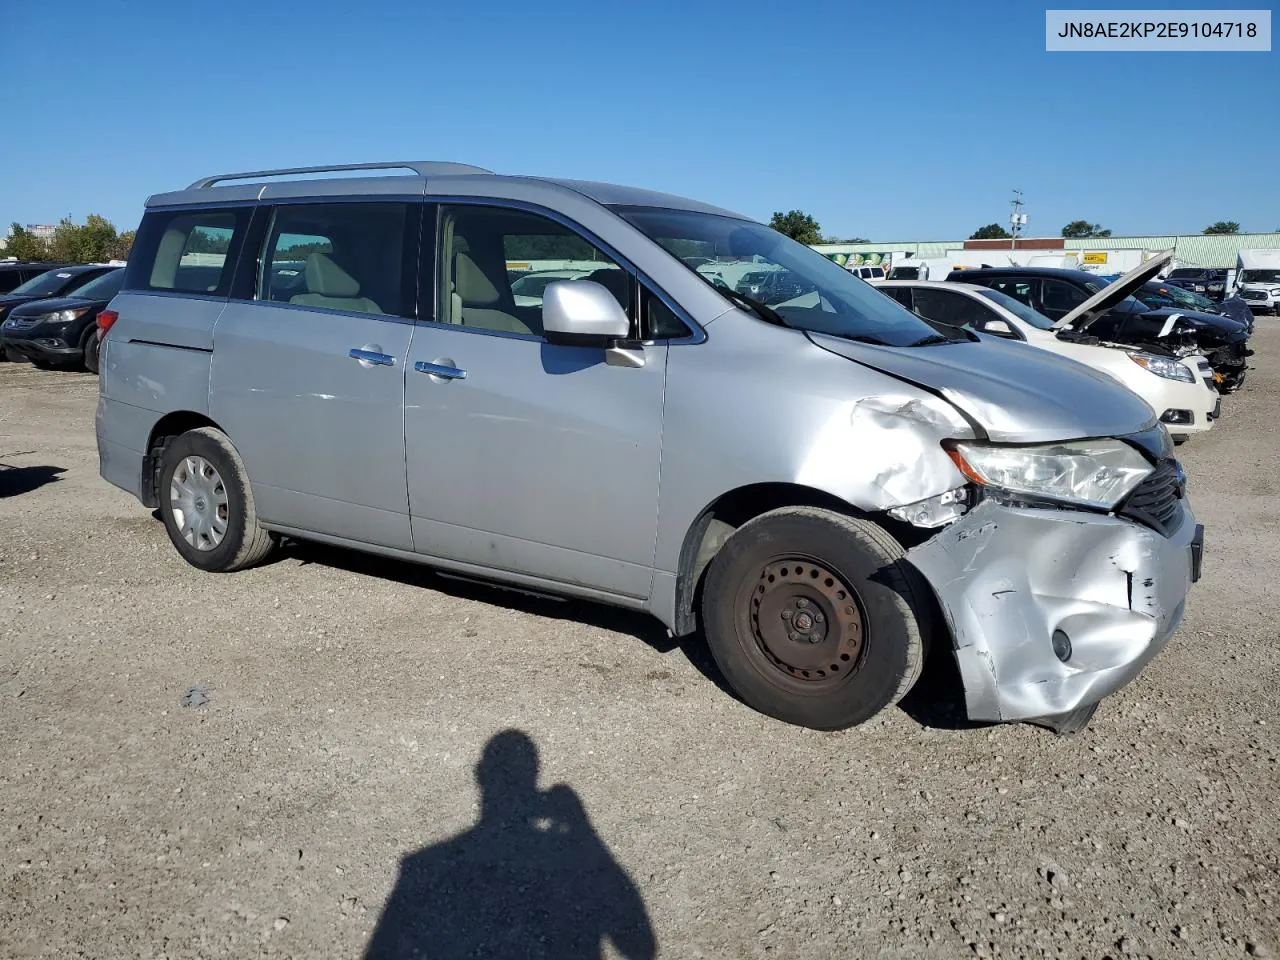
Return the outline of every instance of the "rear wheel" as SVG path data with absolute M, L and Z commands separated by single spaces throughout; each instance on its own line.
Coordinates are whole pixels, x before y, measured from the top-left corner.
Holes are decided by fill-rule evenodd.
M 733 534 L 710 564 L 703 595 L 703 620 L 711 653 L 729 683 L 748 705 L 779 720 L 816 729 L 841 729 L 859 724 L 901 699 L 919 678 L 929 626 L 928 586 L 905 560 L 903 548 L 886 531 L 870 522 L 815 508 L 783 508 L 750 520 Z
M 174 548 L 192 565 L 209 572 L 230 572 L 247 568 L 264 560 L 274 545 L 274 537 L 258 524 L 252 493 L 243 463 L 225 433 L 207 426 L 184 433 L 165 447 L 161 459 L 159 495 L 161 515 Z

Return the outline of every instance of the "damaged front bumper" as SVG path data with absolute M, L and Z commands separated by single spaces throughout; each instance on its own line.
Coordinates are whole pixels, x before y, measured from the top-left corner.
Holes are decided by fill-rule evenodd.
M 1169 537 L 1136 522 L 1082 511 L 1009 507 L 987 499 L 933 538 L 909 551 L 908 558 L 932 584 L 950 628 L 970 719 L 999 722 L 1052 718 L 1097 702 L 1127 684 L 1161 650 L 1181 621 L 1190 584 L 1198 577 L 1202 532 L 1184 499 L 1182 521 Z

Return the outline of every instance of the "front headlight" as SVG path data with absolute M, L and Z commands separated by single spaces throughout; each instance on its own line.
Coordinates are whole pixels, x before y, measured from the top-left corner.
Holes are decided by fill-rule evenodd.
M 964 475 L 979 485 L 1041 498 L 1110 510 L 1131 493 L 1154 469 L 1135 448 L 1117 439 L 1073 441 L 1035 446 L 990 446 L 972 442 L 958 442 L 950 446 L 948 453 Z
M 1270 293 L 1272 297 L 1280 297 L 1280 289 L 1270 289 Z
M 69 322 L 81 316 L 88 311 L 89 308 L 79 308 L 77 309 L 67 309 L 36 315 L 33 319 L 38 322 L 43 323 L 50 323 Z
M 1194 382 L 1195 377 L 1192 371 L 1179 361 L 1171 358 L 1145 353 L 1129 353 L 1129 358 L 1147 371 L 1163 378 L 1187 382 Z

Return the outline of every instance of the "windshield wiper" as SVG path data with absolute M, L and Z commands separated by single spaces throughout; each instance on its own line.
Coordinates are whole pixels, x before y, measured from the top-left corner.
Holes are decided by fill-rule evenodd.
M 907 347 L 916 347 L 932 345 L 942 343 L 954 342 L 954 338 L 949 337 L 939 334 L 931 334 L 916 341 L 906 344 Z
M 728 298 L 746 306 L 767 322 L 775 325 L 787 327 L 791 326 L 778 312 L 764 303 L 742 294 L 732 288 L 716 286 L 707 281 L 715 290 Z

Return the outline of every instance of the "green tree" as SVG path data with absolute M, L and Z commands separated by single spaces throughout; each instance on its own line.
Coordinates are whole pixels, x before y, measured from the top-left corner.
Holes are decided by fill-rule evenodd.
M 1202 234 L 1209 235 L 1231 235 L 1238 234 L 1241 228 L 1239 223 L 1234 221 L 1217 221 L 1204 229 Z
M 1063 227 L 1060 234 L 1064 238 L 1106 238 L 1111 236 L 1112 231 L 1103 227 L 1099 224 L 1092 223 L 1086 220 L 1074 220 Z
M 822 238 L 821 242 L 827 244 L 847 244 L 868 243 L 870 239 L 859 237 L 845 238 L 843 239 L 833 235 Z
M 135 231 L 130 230 L 117 235 L 113 243 L 109 245 L 107 252 L 107 259 L 116 260 L 128 260 L 135 237 Z
M 969 239 L 1007 239 L 1012 236 L 998 223 L 992 223 L 981 227 L 972 234 Z
M 14 257 L 20 260 L 49 260 L 49 250 L 46 241 L 28 231 L 17 223 L 12 223 L 5 247 L 5 255 Z
M 774 211 L 769 224 L 771 228 L 803 244 L 811 245 L 823 242 L 819 223 L 814 217 L 798 209 L 794 209 L 784 213 Z
M 110 253 L 118 239 L 117 232 L 113 224 L 100 215 L 90 214 L 83 225 L 78 225 L 68 217 L 59 222 L 49 245 L 51 254 L 54 259 L 80 263 L 105 261 L 110 258 Z

